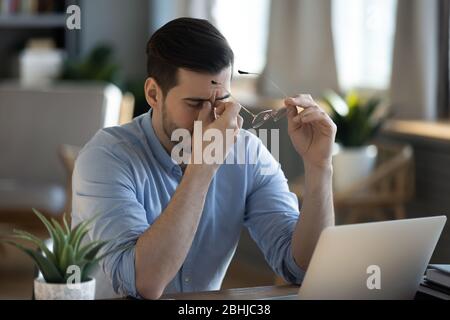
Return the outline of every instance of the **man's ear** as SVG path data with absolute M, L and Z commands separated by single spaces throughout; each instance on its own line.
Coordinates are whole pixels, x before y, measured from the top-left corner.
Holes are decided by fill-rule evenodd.
M 154 78 L 150 77 L 146 79 L 144 87 L 146 100 L 147 102 L 152 108 L 157 109 L 162 105 L 162 91 L 157 83 Z

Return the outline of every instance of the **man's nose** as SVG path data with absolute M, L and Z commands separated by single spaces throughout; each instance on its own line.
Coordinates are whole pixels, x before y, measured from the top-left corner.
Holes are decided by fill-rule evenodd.
M 218 92 L 216 88 L 215 90 L 213 90 L 211 97 L 209 101 L 210 101 L 212 107 L 214 108 L 215 102 L 216 102 L 216 98 L 218 94 Z

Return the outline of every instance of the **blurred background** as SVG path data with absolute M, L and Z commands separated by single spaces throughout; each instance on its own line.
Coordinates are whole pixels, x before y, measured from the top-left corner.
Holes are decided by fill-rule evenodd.
M 8 234 L 15 228 L 31 231 L 44 239 L 48 236 L 30 209 L 36 207 L 48 216 L 60 219 L 63 212 L 70 213 L 71 175 L 78 150 L 101 128 L 125 123 L 148 110 L 142 86 L 146 78 L 145 46 L 151 34 L 163 24 L 176 17 L 187 16 L 209 19 L 226 37 L 235 53 L 235 68 L 263 75 L 257 76 L 235 74 L 232 86 L 236 98 L 253 112 L 281 107 L 284 96 L 309 92 L 329 113 L 338 126 L 334 163 L 334 187 L 337 224 L 341 224 L 448 214 L 450 210 L 449 38 L 450 0 L 181 0 L 67 0 L 0 0 L 0 235 Z M 269 268 L 247 232 L 243 230 L 240 244 L 224 283 L 224 288 L 266 285 L 282 282 Z M 27 299 L 31 297 L 35 269 L 31 260 L 14 248 L 0 244 L 0 299 Z M 261 129 L 279 129 L 279 158 L 293 192 L 302 200 L 303 186 L 303 165 L 289 142 L 285 120 L 267 123 Z M 446 227 L 431 262 L 450 263 L 450 229 Z M 251 117 L 244 113 L 246 127 L 250 127 Z

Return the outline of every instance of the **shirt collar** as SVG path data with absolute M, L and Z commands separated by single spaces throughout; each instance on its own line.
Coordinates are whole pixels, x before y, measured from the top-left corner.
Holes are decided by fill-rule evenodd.
M 152 110 L 151 108 L 143 118 L 143 122 L 142 126 L 146 136 L 152 153 L 162 167 L 169 173 L 173 174 L 177 173 L 181 173 L 181 169 L 179 165 L 175 162 L 167 152 L 161 143 L 154 130 L 151 119 Z

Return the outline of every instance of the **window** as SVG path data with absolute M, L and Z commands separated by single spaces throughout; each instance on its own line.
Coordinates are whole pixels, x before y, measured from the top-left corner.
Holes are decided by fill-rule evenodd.
M 261 72 L 265 66 L 266 60 L 266 53 L 268 33 L 270 0 L 215 0 L 212 10 L 212 17 L 218 29 L 224 34 L 235 54 L 235 69 L 241 69 L 253 72 Z
M 382 90 L 388 89 L 390 82 L 397 2 L 396 0 L 332 0 L 332 27 L 339 83 L 342 90 L 346 91 L 355 88 Z

